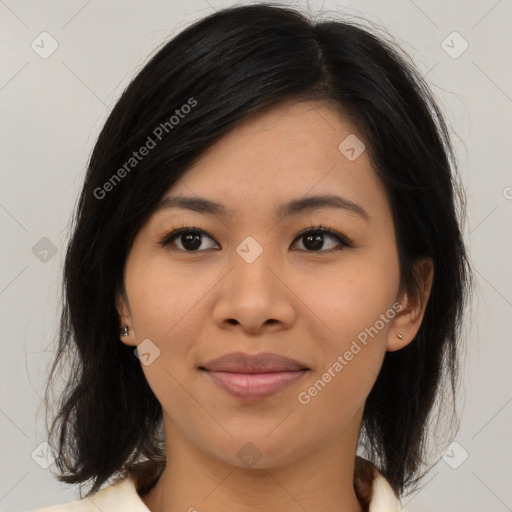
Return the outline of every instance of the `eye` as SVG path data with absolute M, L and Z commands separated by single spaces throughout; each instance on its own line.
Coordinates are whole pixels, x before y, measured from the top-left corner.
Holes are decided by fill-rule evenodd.
M 318 226 L 309 228 L 298 235 L 294 241 L 305 239 L 302 244 L 305 249 L 299 249 L 308 252 L 313 252 L 330 253 L 341 250 L 345 247 L 353 247 L 352 243 L 345 237 L 330 228 L 322 226 Z M 202 238 L 204 237 L 214 241 L 206 232 L 198 228 L 192 227 L 185 227 L 173 231 L 162 238 L 158 243 L 163 247 L 167 247 L 178 242 L 182 245 L 175 250 L 184 252 L 202 252 L 208 249 L 217 249 L 221 247 L 218 244 L 198 250 L 202 245 Z M 319 250 L 323 247 L 325 238 L 330 238 L 336 242 L 333 247 L 327 249 Z
M 201 229 L 193 227 L 185 227 L 176 230 L 166 235 L 160 240 L 159 244 L 164 247 L 174 243 L 177 238 L 183 247 L 176 249 L 185 252 L 203 252 L 196 250 L 203 244 L 201 239 L 204 235 L 211 240 L 214 240 Z M 206 248 L 211 249 L 212 247 Z
M 302 232 L 295 240 L 305 240 L 302 244 L 307 252 L 315 252 L 330 253 L 341 250 L 345 247 L 353 247 L 352 243 L 347 238 L 330 228 L 322 226 L 317 226 Z M 324 239 L 327 237 L 338 242 L 331 248 L 320 250 L 324 243 Z

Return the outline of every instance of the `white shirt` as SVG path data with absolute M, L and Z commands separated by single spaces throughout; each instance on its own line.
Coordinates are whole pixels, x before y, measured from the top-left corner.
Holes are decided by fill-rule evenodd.
M 105 512 L 150 512 L 150 509 L 146 506 L 137 492 L 135 482 L 130 476 L 115 484 L 101 490 L 87 498 L 58 505 L 47 507 L 33 511 L 31 512 L 96 512 L 100 511 Z M 382 475 L 379 474 L 374 478 L 372 499 L 369 508 L 369 512 L 405 512 L 388 482 Z

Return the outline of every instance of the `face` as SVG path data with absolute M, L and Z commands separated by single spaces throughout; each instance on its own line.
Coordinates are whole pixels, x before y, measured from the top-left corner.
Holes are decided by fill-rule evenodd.
M 125 293 L 118 302 L 121 324 L 130 326 L 130 334 L 122 342 L 139 347 L 144 375 L 163 408 L 166 437 L 180 440 L 217 459 L 240 467 L 247 464 L 243 454 L 259 458 L 258 467 L 274 467 L 313 451 L 335 446 L 349 430 L 357 442 L 364 402 L 378 374 L 386 351 L 400 349 L 415 336 L 423 314 L 399 293 L 399 269 L 394 224 L 384 186 L 372 168 L 367 151 L 361 151 L 364 136 L 328 102 L 287 102 L 246 121 L 209 149 L 164 196 L 200 199 L 220 204 L 226 211 L 198 211 L 166 202 L 139 231 L 127 258 L 125 269 Z M 275 368 L 250 376 L 239 371 L 214 371 L 209 363 L 216 358 L 233 353 L 252 355 L 271 353 L 297 361 L 301 370 Z M 316 196 L 338 196 L 328 204 L 304 200 Z M 300 199 L 293 209 L 285 206 Z

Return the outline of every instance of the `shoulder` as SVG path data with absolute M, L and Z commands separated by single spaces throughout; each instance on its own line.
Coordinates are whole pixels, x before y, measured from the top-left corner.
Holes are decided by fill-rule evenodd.
M 105 488 L 90 496 L 81 500 L 73 501 L 32 511 L 33 512 L 98 512 L 98 510 L 105 512 L 121 510 L 124 512 L 150 512 L 142 500 L 137 492 L 134 480 L 128 476 L 115 484 Z
M 405 512 L 405 510 L 402 506 L 399 499 L 396 495 L 389 483 L 380 472 L 377 471 L 372 486 L 372 494 L 369 506 L 369 512 Z
M 395 492 L 389 481 L 385 478 L 376 465 L 370 461 L 359 456 L 356 456 L 354 471 L 354 487 L 357 496 L 365 512 L 405 512 L 404 508 L 402 507 L 398 496 Z

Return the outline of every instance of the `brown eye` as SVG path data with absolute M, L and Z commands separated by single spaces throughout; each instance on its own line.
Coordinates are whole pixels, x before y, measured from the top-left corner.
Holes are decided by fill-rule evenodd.
M 336 232 L 322 226 L 311 228 L 306 231 L 301 233 L 295 240 L 303 240 L 302 244 L 304 248 L 299 250 L 305 250 L 308 252 L 332 252 L 340 250 L 344 247 L 350 247 L 351 243 L 347 239 Z M 336 243 L 330 247 L 324 248 L 325 239 L 335 240 Z
M 345 247 L 352 247 L 351 242 L 343 236 L 329 228 L 319 226 L 314 227 L 302 232 L 295 240 L 303 240 L 301 251 L 323 253 L 331 253 L 342 249 Z M 162 247 L 169 248 L 173 246 L 171 250 L 186 252 L 202 252 L 209 249 L 221 249 L 218 244 L 208 247 L 201 248 L 205 238 L 214 241 L 214 239 L 204 231 L 200 229 L 192 227 L 185 227 L 173 231 L 162 238 L 159 243 Z M 335 243 L 326 248 L 324 246 L 327 239 L 335 240 Z
M 178 246 L 176 250 L 179 250 L 185 252 L 201 252 L 206 249 L 198 250 L 202 245 L 204 237 L 214 240 L 203 231 L 196 228 L 182 228 L 172 232 L 167 235 L 159 242 L 161 246 L 167 247 L 172 244 L 176 245 L 176 243 L 181 244 L 181 247 Z M 206 247 L 207 250 L 216 247 Z

